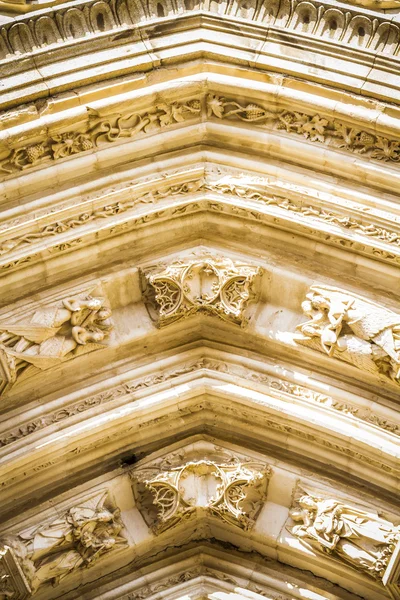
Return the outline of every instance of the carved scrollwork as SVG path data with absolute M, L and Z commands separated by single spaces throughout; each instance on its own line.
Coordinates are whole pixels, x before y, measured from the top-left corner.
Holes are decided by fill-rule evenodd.
M 244 462 L 224 463 L 204 459 L 196 461 L 189 461 L 178 467 L 167 469 L 140 469 L 130 474 L 135 484 L 136 496 L 143 496 L 139 501 L 141 508 L 146 514 L 146 520 L 157 535 L 196 514 L 203 514 L 215 517 L 229 524 L 248 530 L 253 526 L 265 500 L 268 481 L 271 472 L 269 467 Z M 149 493 L 146 498 L 145 489 Z
M 296 524 L 289 530 L 304 543 L 319 551 L 344 561 L 353 567 L 364 572 L 381 582 L 400 537 L 400 528 L 392 523 L 373 514 L 346 504 L 339 500 L 306 494 L 300 497 L 295 506 L 290 512 L 290 516 Z
M 56 584 L 77 568 L 90 566 L 101 556 L 110 551 L 126 544 L 126 539 L 120 535 L 123 525 L 120 519 L 120 509 L 110 509 L 107 492 L 102 491 L 72 507 L 60 517 L 42 525 L 35 527 L 4 540 L 10 546 L 14 548 L 13 555 L 16 560 L 18 567 L 28 582 L 27 592 L 35 592 L 43 583 L 50 582 Z
M 250 302 L 255 300 L 255 286 L 257 276 L 261 274 L 261 269 L 250 265 L 235 263 L 229 259 L 209 256 L 204 258 L 176 262 L 161 270 L 145 272 L 142 277 L 145 299 L 153 303 L 158 311 L 158 322 L 160 327 L 174 322 L 191 315 L 200 312 L 218 316 L 224 320 L 241 325 L 245 323 L 244 311 Z
M 12 386 L 26 369 L 31 366 L 44 370 L 76 355 L 97 349 L 112 329 L 112 324 L 110 319 L 111 311 L 105 299 L 87 294 L 81 294 L 57 302 L 50 305 L 40 306 L 32 313 L 23 317 L 0 321 L 0 394 Z
M 302 306 L 304 313 L 311 319 L 299 325 L 300 334 L 295 341 L 324 352 L 329 356 L 348 362 L 361 369 L 373 373 L 380 373 L 389 377 L 398 384 L 400 380 L 400 316 L 384 307 L 349 292 L 327 286 L 312 286 Z
M 236 119 L 261 125 L 268 124 L 271 128 L 301 135 L 312 142 L 327 143 L 334 147 L 341 148 L 365 155 L 377 160 L 400 162 L 400 140 L 393 140 L 361 130 L 349 127 L 342 122 L 329 120 L 320 116 L 285 110 L 271 111 L 255 104 L 241 104 L 232 99 L 227 99 L 210 93 L 207 97 L 207 113 L 209 117 L 215 117 L 219 119 Z

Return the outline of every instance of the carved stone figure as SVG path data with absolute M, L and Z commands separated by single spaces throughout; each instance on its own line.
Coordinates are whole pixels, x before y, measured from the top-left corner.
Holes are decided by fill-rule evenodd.
M 385 520 L 331 498 L 320 498 L 309 495 L 303 495 L 298 502 L 298 507 L 291 510 L 290 515 L 294 522 L 301 523 L 290 528 L 292 533 L 306 543 L 319 550 L 337 557 L 345 561 L 354 567 L 367 573 L 377 579 L 381 581 L 397 542 L 400 538 L 400 528 Z
M 114 548 L 123 545 L 126 541 L 120 534 L 122 527 L 119 509 L 112 511 L 105 506 L 108 492 L 102 492 L 71 508 L 61 517 L 31 530 L 20 533 L 15 543 L 24 544 L 26 554 L 19 559 L 21 563 L 25 568 L 28 562 L 31 566 L 30 583 L 33 591 L 37 590 L 39 586 L 45 582 L 50 581 L 57 583 L 74 570 L 80 566 L 88 566 L 100 556 Z
M 136 485 L 136 495 L 141 492 L 140 483 L 150 494 L 149 502 L 156 509 L 154 515 L 150 517 L 153 531 L 158 534 L 174 526 L 182 520 L 189 518 L 195 513 L 204 513 L 246 530 L 253 526 L 265 500 L 270 468 L 250 463 L 218 464 L 214 461 L 204 460 L 190 461 L 168 470 L 144 469 L 135 471 L 131 475 Z M 141 505 L 150 515 L 152 507 L 145 506 L 146 500 L 141 499 Z
M 298 342 L 323 351 L 329 355 L 348 362 L 366 371 L 373 373 L 383 373 L 399 383 L 400 377 L 400 315 L 393 312 L 380 305 L 376 304 L 351 293 L 327 286 L 312 286 L 302 306 L 304 313 L 311 319 L 298 326 L 302 335 L 296 338 Z
M 82 295 L 72 297 L 51 305 L 40 307 L 31 315 L 22 319 L 13 321 L 0 321 L 0 394 L 17 381 L 18 377 L 30 364 L 42 370 L 46 369 L 78 353 L 79 347 L 93 345 L 85 350 L 95 349 L 106 336 L 112 327 L 110 319 L 111 312 L 103 298 Z
M 262 273 L 260 268 L 245 264 L 236 264 L 229 259 L 217 257 L 207 257 L 185 261 L 175 262 L 163 269 L 144 273 L 144 281 L 145 297 L 154 303 L 158 309 L 158 321 L 160 327 L 179 320 L 195 313 L 202 312 L 216 315 L 223 319 L 241 325 L 245 323 L 244 311 L 248 304 L 255 299 L 254 289 L 256 277 Z

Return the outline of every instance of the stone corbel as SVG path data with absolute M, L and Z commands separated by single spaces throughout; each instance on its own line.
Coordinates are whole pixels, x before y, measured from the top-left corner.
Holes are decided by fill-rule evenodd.
M 179 466 L 169 469 L 148 468 L 135 470 L 131 473 L 136 497 L 143 516 L 155 534 L 159 534 L 196 515 L 200 518 L 209 516 L 245 530 L 251 529 L 254 524 L 266 498 L 268 480 L 271 474 L 271 467 L 248 462 L 220 463 L 210 460 L 203 460 L 185 462 Z
M 158 322 L 159 327 L 165 326 L 197 313 L 217 316 L 223 320 L 243 326 L 246 322 L 245 311 L 248 305 L 257 300 L 257 279 L 262 273 L 262 269 L 251 265 L 235 262 L 227 258 L 212 256 L 206 256 L 193 259 L 174 262 L 167 266 L 147 270 L 142 273 L 142 285 L 144 298 L 150 313 Z

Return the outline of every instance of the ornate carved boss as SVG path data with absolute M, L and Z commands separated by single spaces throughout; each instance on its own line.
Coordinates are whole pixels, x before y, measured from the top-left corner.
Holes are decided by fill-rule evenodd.
M 351 293 L 327 286 L 312 286 L 302 305 L 303 311 L 311 319 L 298 326 L 302 334 L 295 339 L 300 343 L 324 352 L 330 356 L 350 363 L 361 369 L 373 373 L 382 373 L 398 383 L 400 379 L 400 315 L 393 312 L 380 305 Z
M 112 327 L 110 319 L 111 311 L 105 299 L 87 294 L 79 294 L 48 305 L 40 306 L 33 312 L 25 316 L 0 321 L 0 394 L 13 385 L 21 375 L 30 365 L 42 370 L 46 369 L 74 356 L 94 350 L 100 347 L 99 343 L 107 336 Z
M 7 577 L 5 583 L 12 592 L 8 597 L 14 600 L 35 591 L 45 582 L 57 583 L 73 571 L 80 567 L 88 567 L 102 555 L 126 543 L 126 539 L 119 535 L 123 527 L 119 510 L 107 508 L 107 492 L 100 492 L 71 508 L 60 517 L 30 530 L 3 539 L 0 567 L 5 571 Z
M 158 308 L 158 322 L 160 327 L 179 320 L 195 313 L 200 312 L 218 316 L 224 320 L 243 325 L 245 321 L 244 311 L 249 303 L 255 300 L 255 287 L 256 277 L 262 273 L 260 268 L 245 264 L 235 263 L 229 259 L 217 257 L 215 258 L 208 257 L 176 262 L 161 270 L 144 273 L 144 280 L 145 296 Z
M 250 463 L 219 464 L 209 460 L 189 461 L 181 466 L 167 470 L 141 469 L 131 473 L 136 489 L 136 495 L 139 499 L 139 504 L 145 519 L 156 534 L 160 533 L 189 518 L 195 514 L 203 514 L 219 518 L 228 523 L 248 530 L 253 526 L 265 500 L 270 469 Z
M 290 531 L 304 543 L 320 551 L 333 556 L 346 562 L 353 567 L 366 573 L 380 581 L 385 578 L 385 574 L 393 554 L 400 541 L 400 527 L 375 515 L 353 507 L 333 498 L 322 498 L 307 494 L 300 497 L 295 508 L 290 511 L 291 519 L 297 523 Z

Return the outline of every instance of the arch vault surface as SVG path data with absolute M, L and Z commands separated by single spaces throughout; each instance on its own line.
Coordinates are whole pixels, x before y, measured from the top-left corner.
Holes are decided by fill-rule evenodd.
M 399 419 L 400 362 L 399 71 L 400 25 L 398 0 L 318 1 L 88 0 L 0 2 L 0 599 L 170 600 L 395 600 L 400 598 Z

